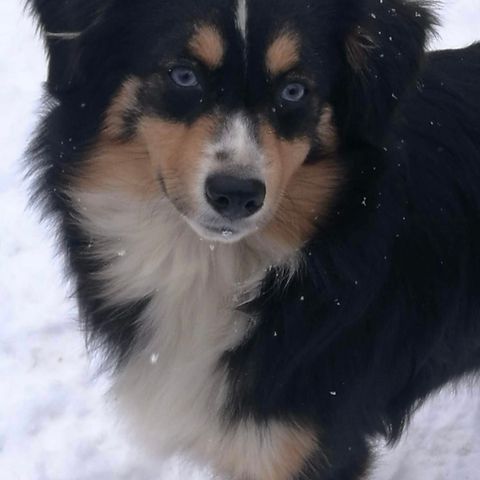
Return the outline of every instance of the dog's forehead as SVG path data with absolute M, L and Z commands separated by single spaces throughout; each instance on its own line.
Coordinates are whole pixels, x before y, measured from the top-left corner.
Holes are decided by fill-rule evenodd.
M 191 55 L 211 69 L 216 69 L 222 66 L 228 54 L 238 56 L 234 59 L 239 63 L 247 63 L 261 60 L 265 71 L 274 76 L 282 73 L 292 67 L 300 61 L 302 43 L 300 32 L 293 26 L 287 23 L 275 25 L 268 35 L 263 38 L 251 43 L 248 40 L 248 33 L 246 21 L 242 13 L 238 13 L 243 17 L 238 17 L 235 22 L 239 35 L 229 35 L 219 25 L 214 22 L 203 21 L 195 25 L 192 32 L 187 41 L 188 50 Z
M 188 34 L 185 39 L 188 53 L 212 70 L 221 68 L 225 63 L 234 64 L 258 71 L 258 67 L 272 77 L 282 74 L 295 66 L 301 59 L 302 47 L 304 43 L 302 30 L 290 18 L 272 13 L 266 16 L 264 12 L 254 10 L 254 3 L 247 0 L 235 0 L 234 8 L 229 10 L 229 16 L 220 15 L 208 18 L 192 19 Z
M 272 66 L 272 57 L 277 57 L 280 52 L 284 51 L 285 58 L 281 60 L 287 67 L 300 51 L 303 57 L 315 57 L 311 54 L 318 44 L 324 43 L 334 15 L 339 10 L 331 6 L 333 0 L 199 0 L 181 0 L 167 4 L 160 2 L 156 5 L 153 0 L 149 0 L 133 13 L 136 20 L 128 25 L 132 33 L 131 42 L 137 46 L 134 50 L 137 56 L 139 51 L 151 56 L 150 61 L 160 60 L 164 61 L 192 53 L 202 61 L 206 60 L 207 66 L 217 66 L 219 58 L 224 61 L 230 60 L 228 68 L 235 70 L 243 63 L 252 68 L 261 61 L 264 67 L 269 52 L 269 66 L 281 71 L 284 65 Z M 269 48 L 277 40 L 277 44 L 268 52 Z

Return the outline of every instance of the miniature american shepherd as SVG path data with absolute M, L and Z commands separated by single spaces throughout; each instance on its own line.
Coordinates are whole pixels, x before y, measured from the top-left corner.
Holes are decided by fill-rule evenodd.
M 480 43 L 464 49 L 426 53 L 436 22 L 433 5 L 425 1 L 388 0 L 29 0 L 47 46 L 49 63 L 43 115 L 28 154 L 28 170 L 33 186 L 32 198 L 56 224 L 89 345 L 102 351 L 113 378 L 112 392 L 136 442 L 157 458 L 180 454 L 209 467 L 218 478 L 234 480 L 368 480 L 373 462 L 372 440 L 382 436 L 392 443 L 398 439 L 416 407 L 439 387 L 480 370 Z

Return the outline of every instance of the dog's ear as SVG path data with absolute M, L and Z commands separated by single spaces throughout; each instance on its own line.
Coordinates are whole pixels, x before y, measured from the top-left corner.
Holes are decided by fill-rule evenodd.
M 424 3 L 405 0 L 368 0 L 363 2 L 364 8 L 358 12 L 360 16 L 344 39 L 342 77 L 334 89 L 334 101 L 340 129 L 346 138 L 352 140 L 378 143 L 385 133 L 398 102 L 415 80 L 424 56 L 426 40 L 436 20 Z
M 27 0 L 27 5 L 37 20 L 45 41 L 49 58 L 48 87 L 53 92 L 67 91 L 78 86 L 82 75 L 81 69 L 82 59 L 82 43 L 89 35 L 105 14 L 111 0 Z

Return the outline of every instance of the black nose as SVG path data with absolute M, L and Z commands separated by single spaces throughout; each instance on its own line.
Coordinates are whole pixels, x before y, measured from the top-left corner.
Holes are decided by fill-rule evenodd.
M 266 193 L 265 185 L 261 181 L 253 179 L 241 179 L 233 176 L 223 175 L 215 175 L 208 178 L 206 182 L 206 196 L 209 203 L 217 212 L 231 220 L 241 219 L 251 216 L 260 210 L 263 206 Z

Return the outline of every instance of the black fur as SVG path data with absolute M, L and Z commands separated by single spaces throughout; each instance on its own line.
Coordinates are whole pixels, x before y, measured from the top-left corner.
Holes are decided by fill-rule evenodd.
M 351 0 L 251 0 L 257 13 L 249 31 L 250 51 L 262 51 L 275 27 L 285 20 L 301 31 L 313 94 L 307 104 L 270 115 L 272 123 L 283 138 L 293 138 L 310 133 L 324 101 L 332 104 L 340 137 L 340 156 L 348 174 L 347 182 L 329 216 L 305 248 L 306 267 L 290 284 L 277 286 L 274 271 L 266 278 L 262 295 L 247 307 L 260 320 L 248 341 L 222 358 L 229 371 L 231 393 L 225 416 L 229 422 L 253 416 L 259 423 L 273 418 L 298 419 L 318 430 L 328 465 L 320 451 L 300 478 L 331 480 L 358 480 L 368 466 L 368 440 L 379 434 L 397 441 L 412 411 L 435 389 L 480 369 L 480 63 L 480 44 L 462 50 L 425 53 L 425 41 L 435 19 L 423 2 Z M 221 0 L 138 1 L 116 0 L 31 0 L 44 31 L 84 31 L 80 38 L 67 42 L 49 37 L 50 67 L 48 90 L 53 102 L 32 149 L 31 167 L 37 178 L 37 196 L 45 201 L 47 213 L 56 215 L 77 287 L 81 310 L 89 331 L 120 361 L 126 358 L 136 337 L 135 319 L 148 302 L 111 309 L 97 302 L 91 277 L 101 266 L 86 261 L 82 253 L 90 242 L 74 224 L 72 208 L 63 192 L 95 138 L 106 107 L 123 79 L 132 74 L 152 79 L 152 89 L 143 91 L 142 104 L 164 117 L 189 121 L 216 105 L 233 112 L 244 102 L 250 111 L 260 111 L 271 103 L 261 61 L 253 55 L 248 73 L 234 60 L 241 52 L 233 52 L 220 73 L 206 73 L 208 80 L 224 87 L 222 98 L 207 98 L 193 113 L 175 96 L 173 85 L 167 97 L 155 98 L 160 60 L 176 51 L 191 31 L 186 27 L 192 19 L 211 19 L 230 40 L 238 34 L 232 24 L 234 3 Z M 352 31 L 363 44 L 358 66 L 350 64 L 344 46 Z

